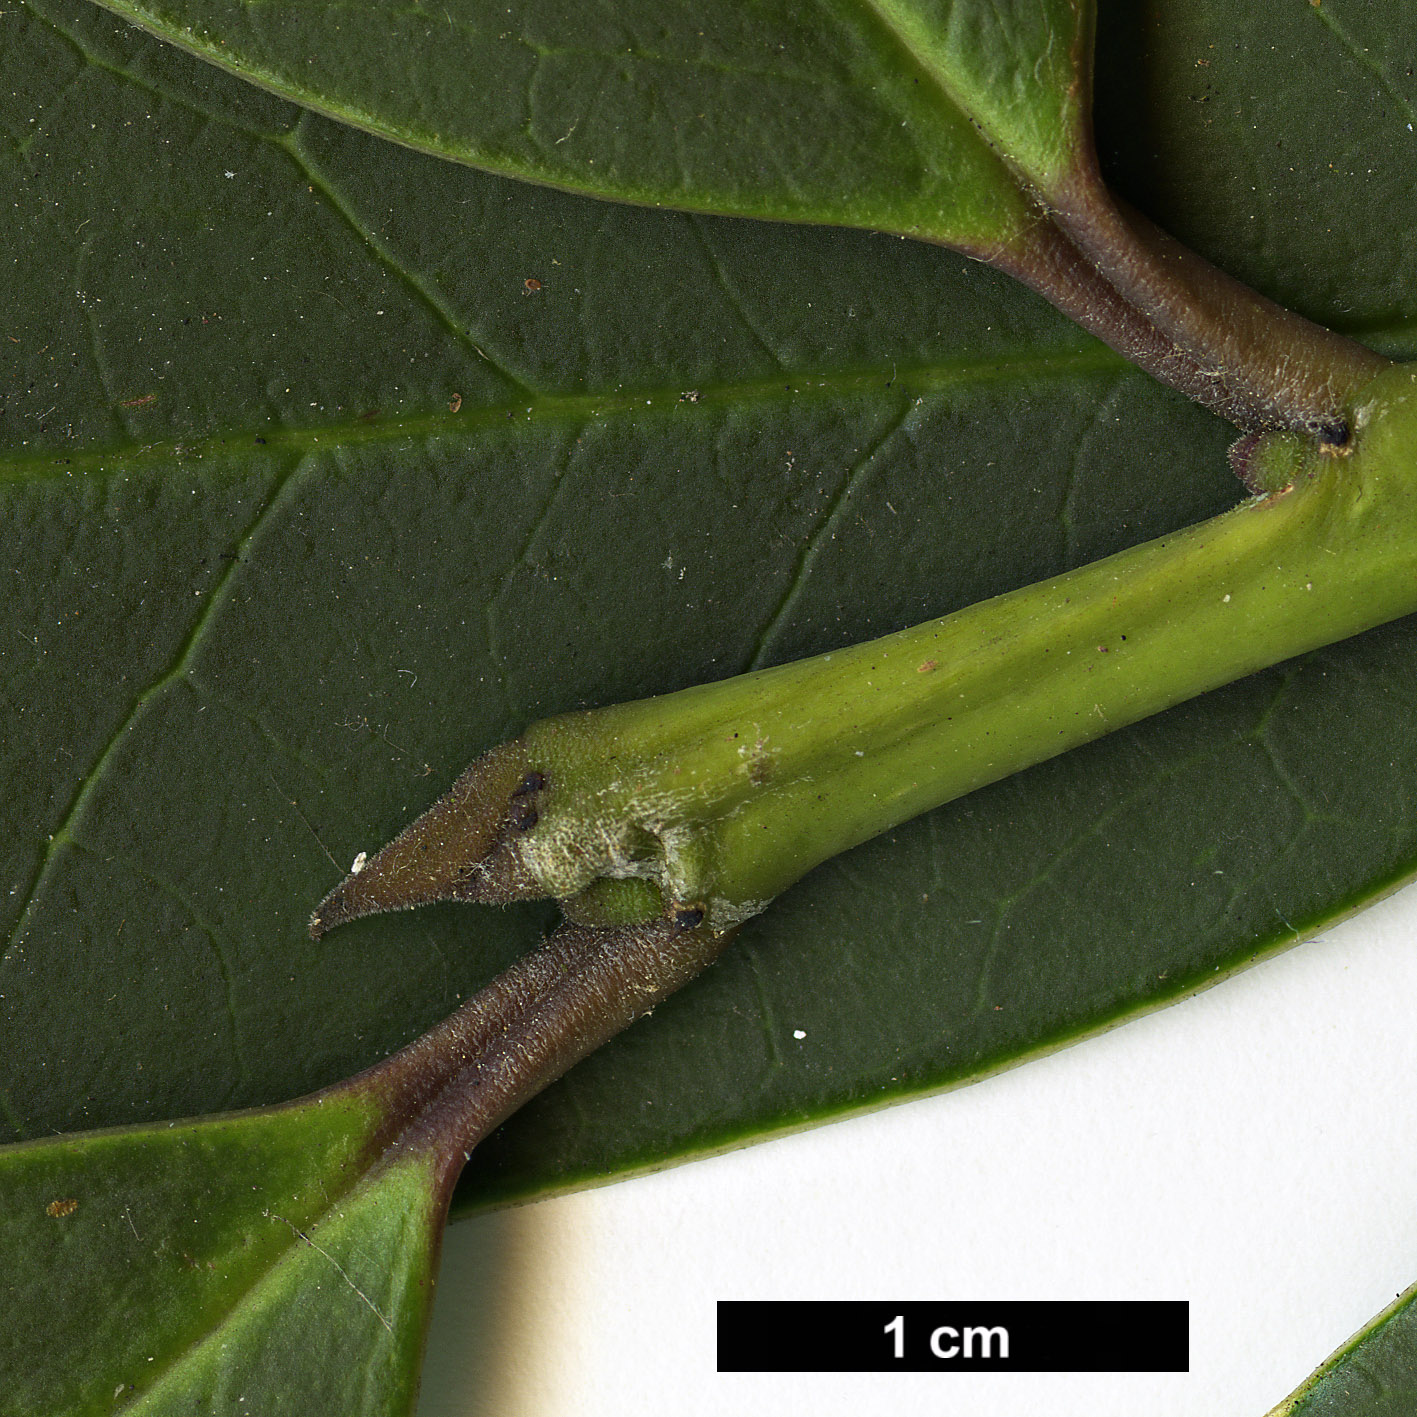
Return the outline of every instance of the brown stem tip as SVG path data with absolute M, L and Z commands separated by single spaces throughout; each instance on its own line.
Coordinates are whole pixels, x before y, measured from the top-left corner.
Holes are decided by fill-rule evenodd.
M 357 860 L 355 869 L 321 902 L 309 921 L 309 933 L 314 940 L 339 925 L 367 915 L 407 909 L 441 900 L 498 903 L 543 896 L 545 892 L 527 876 L 512 845 L 537 819 L 537 797 L 547 784 L 544 776 L 530 767 L 522 739 L 496 747 L 474 762 L 434 805 L 371 858 Z

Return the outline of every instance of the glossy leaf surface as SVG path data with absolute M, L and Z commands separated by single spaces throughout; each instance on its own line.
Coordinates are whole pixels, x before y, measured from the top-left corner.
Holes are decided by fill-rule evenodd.
M 880 633 L 1037 578 L 1214 512 L 1234 499 L 1222 425 L 1129 371 L 1030 295 L 946 252 L 880 237 L 637 211 L 504 181 L 327 124 L 74 4 L 40 0 L 6 17 L 0 212 L 5 534 L 3 829 L 6 887 L 0 1086 L 12 1137 L 275 1101 L 344 1076 L 423 1030 L 541 933 L 547 912 L 440 909 L 364 923 L 311 945 L 304 919 L 349 863 L 430 803 L 474 754 L 547 712 L 643 695 Z M 1203 985 L 1410 874 L 1417 859 L 1412 627 L 1402 624 L 1253 679 L 943 810 L 822 869 L 748 928 L 725 961 L 510 1122 L 466 1178 L 466 1205 L 576 1185 L 968 1079 Z M 1245 11 L 1195 4 L 1104 16 L 1100 85 L 1104 146 L 1133 198 L 1233 271 L 1318 318 L 1405 350 L 1417 252 L 1370 235 L 1417 174 L 1402 64 L 1417 16 L 1359 31 L 1365 11 L 1271 5 Z

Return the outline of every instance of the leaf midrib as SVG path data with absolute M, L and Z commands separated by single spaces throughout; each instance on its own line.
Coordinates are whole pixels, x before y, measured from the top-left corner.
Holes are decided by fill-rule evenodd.
M 592 422 L 615 415 L 698 416 L 740 405 L 817 397 L 825 402 L 882 390 L 916 394 L 969 385 L 988 386 L 1013 379 L 1091 377 L 1141 372 L 1121 356 L 1096 341 L 1080 347 L 1039 354 L 969 354 L 956 359 L 902 364 L 892 361 L 889 377 L 882 365 L 854 369 L 788 370 L 742 380 L 646 385 L 573 394 L 540 394 L 483 405 L 383 417 L 355 415 L 342 421 L 293 428 L 258 423 L 192 437 L 134 438 L 72 448 L 0 449 L 0 484 L 124 471 L 166 463 L 232 455 L 243 447 L 265 447 L 269 454 L 318 452 L 323 447 L 361 446 L 467 434 L 509 422 Z M 1399 318 L 1356 325 L 1339 330 L 1398 360 L 1417 356 L 1417 319 Z
M 1006 147 L 951 82 L 948 70 L 932 62 L 930 57 L 915 47 L 908 32 L 889 0 L 852 0 L 854 8 L 872 24 L 911 67 L 926 77 L 945 107 L 966 118 L 978 131 L 984 140 L 1016 178 L 1022 175 L 1007 151 Z
M 341 421 L 295 428 L 256 424 L 192 438 L 126 439 L 69 450 L 58 448 L 0 451 L 0 482 L 53 479 L 130 470 L 171 461 L 195 461 L 257 450 L 265 457 L 309 453 L 331 448 L 461 436 L 510 423 L 591 422 L 614 416 L 695 418 L 747 404 L 813 399 L 828 403 L 876 391 L 894 398 L 963 386 L 981 386 L 1019 379 L 1094 377 L 1129 370 L 1131 366 L 1100 343 L 1042 354 L 968 355 L 957 359 L 851 370 L 795 371 L 713 383 L 638 386 L 578 394 L 545 394 L 484 405 L 385 417 L 354 416 Z

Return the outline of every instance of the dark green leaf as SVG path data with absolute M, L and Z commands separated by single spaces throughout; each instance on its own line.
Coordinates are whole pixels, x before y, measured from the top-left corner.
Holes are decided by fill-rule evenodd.
M 429 1158 L 417 1152 L 384 1167 L 372 1167 L 380 1111 L 345 1089 L 303 1103 L 233 1116 L 36 1142 L 6 1152 L 0 1172 L 0 1249 L 6 1260 L 0 1358 L 6 1412 L 22 1414 L 140 1413 L 150 1417 L 223 1411 L 385 1417 L 412 1410 L 442 1220 Z
M 1269 1417 L 1405 1417 L 1417 1407 L 1417 1287 L 1406 1291 L 1324 1364 L 1297 1391 L 1272 1411 Z
M 1037 578 L 1218 510 L 1237 495 L 1223 464 L 1228 429 L 1131 372 L 1026 293 L 946 252 L 879 237 L 635 211 L 501 181 L 327 124 L 63 0 L 40 0 L 5 17 L 0 288 L 7 591 L 0 665 L 12 724 L 0 762 L 6 890 L 0 1080 L 12 1136 L 277 1101 L 347 1074 L 421 1031 L 539 935 L 546 912 L 436 909 L 307 941 L 307 912 L 352 861 L 430 803 L 475 753 L 541 714 L 670 688 L 879 633 Z M 574 1185 L 968 1079 L 1208 983 L 1411 873 L 1417 858 L 1412 626 L 1403 624 L 1251 680 L 937 813 L 818 872 L 748 930 L 725 962 L 510 1123 L 466 1181 L 467 1205 Z M 1325 17 L 1275 1 L 1244 12 L 1194 3 L 1103 27 L 1104 146 L 1133 195 L 1223 263 L 1316 316 L 1405 347 L 1415 255 L 1403 242 L 1375 252 L 1368 234 L 1417 177 L 1401 67 L 1417 16 L 1344 41 Z M 1294 70 L 1346 76 L 1294 99 Z M 814 1039 L 811 1053 L 780 1046 L 787 1019 Z M 1307 198 L 1276 211 L 1269 193 L 1288 184 Z
M 47 1138 L 0 1149 L 0 1246 L 6 1277 L 0 1286 L 9 1320 L 0 1336 L 0 1385 L 8 1414 L 62 1414 L 328 1413 L 332 1417 L 395 1417 L 412 1409 L 448 1198 L 471 1149 L 525 1098 L 704 968 L 729 942 L 723 934 L 659 921 L 626 929 L 562 928 L 416 1043 L 354 1078 L 298 1102 L 219 1117 Z
M 1082 142 L 1091 5 L 1082 0 L 1014 0 L 1007 4 L 941 0 L 814 0 L 802 5 L 622 2 L 612 15 L 543 2 L 513 10 L 482 0 L 450 0 L 434 9 L 276 3 L 255 8 L 226 0 L 176 0 L 155 4 L 118 2 L 111 8 L 156 33 L 300 103 L 416 148 L 498 172 L 601 196 L 702 211 L 831 223 L 918 234 L 984 251 L 1021 233 L 1029 219 L 1019 180 L 1047 189 L 1071 169 Z

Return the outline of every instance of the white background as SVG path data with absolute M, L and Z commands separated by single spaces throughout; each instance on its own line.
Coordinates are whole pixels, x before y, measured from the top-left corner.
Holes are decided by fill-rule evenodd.
M 1259 1417 L 1417 1276 L 1417 1033 L 1417 887 L 1198 997 L 973 1087 L 591 1192 L 456 1224 L 449 1232 L 418 1417 L 735 1417 L 810 1411 L 816 1417 L 1040 1417 Z M 1186 1375 L 1027 1374 L 765 1375 L 715 1373 L 715 1299 L 1189 1299 L 1192 1367 Z

